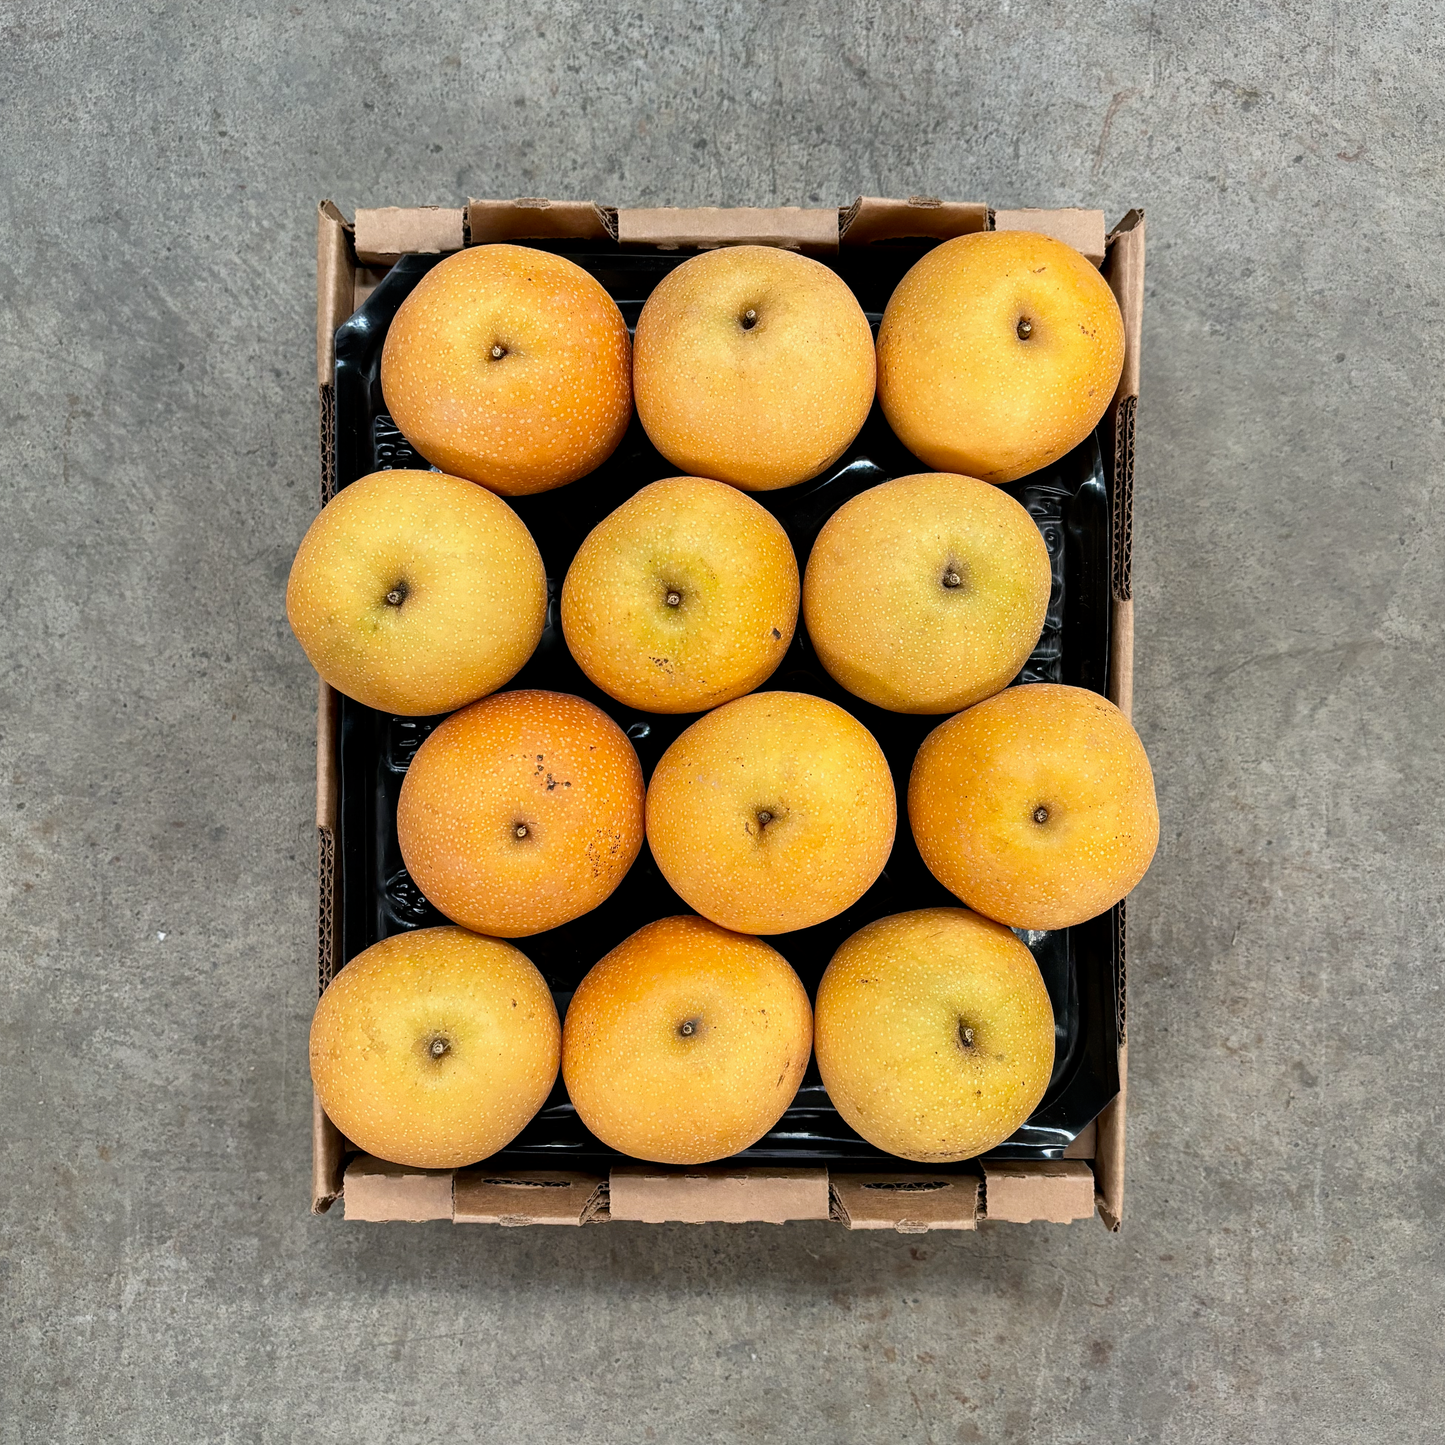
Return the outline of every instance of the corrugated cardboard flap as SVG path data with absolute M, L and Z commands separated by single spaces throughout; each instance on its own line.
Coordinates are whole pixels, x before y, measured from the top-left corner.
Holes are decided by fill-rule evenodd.
M 940 1229 L 977 1229 L 979 1181 L 974 1175 L 927 1175 L 835 1174 L 829 1175 L 834 1218 L 851 1229 L 892 1229 L 900 1233 L 919 1233 Z
M 354 224 L 356 258 L 366 265 L 391 265 L 402 255 L 411 253 L 434 254 L 459 251 L 465 243 L 465 213 L 461 208 L 429 207 L 357 209 Z
M 1144 290 L 1145 233 L 1144 212 L 1132 209 L 1109 235 L 1103 272 L 1119 305 L 1125 333 L 1125 356 L 1118 387 L 1105 421 L 1111 443 L 1113 522 L 1111 585 L 1115 601 L 1128 601 L 1132 596 L 1132 530 L 1135 428 L 1139 386 Z
M 618 242 L 623 245 L 644 245 L 667 249 L 686 247 L 709 248 L 745 244 L 767 245 L 812 254 L 831 254 L 838 250 L 839 216 L 837 209 L 788 208 L 765 209 L 745 208 L 659 208 L 617 211 Z
M 343 1169 L 346 1141 L 322 1107 L 319 1099 L 313 1094 L 312 1143 L 312 1212 L 319 1214 L 327 1212 L 337 1197 L 341 1196 L 343 1185 Z
M 1095 1206 L 1094 1175 L 1087 1162 L 1076 1160 L 1054 1161 L 1008 1161 L 984 1164 L 984 1217 L 991 1221 L 1026 1223 L 1037 1221 L 1063 1223 L 1092 1217 Z
M 511 200 L 470 200 L 467 209 L 469 240 L 471 245 L 517 241 L 553 239 L 578 239 L 611 242 L 616 236 L 614 214 L 590 201 L 554 201 L 543 198 L 520 198 Z
M 1104 213 L 1100 210 L 1067 208 L 1063 209 L 1023 209 L 994 211 L 994 229 L 998 231 L 1031 231 L 1058 239 L 1077 249 L 1096 265 L 1102 264 L 1106 250 Z
M 1109 235 L 1107 241 L 1108 265 L 1104 268 L 1106 277 L 1119 305 L 1125 329 L 1125 359 L 1117 394 L 1118 398 L 1137 397 L 1139 391 L 1142 312 L 1144 299 L 1145 219 L 1143 210 L 1134 209 L 1129 211 Z
M 319 683 L 317 727 L 317 871 L 318 893 L 317 920 L 317 995 L 326 989 L 340 967 L 340 891 L 337 867 L 336 840 L 336 809 L 338 793 L 337 762 L 335 747 L 339 695 L 323 681 Z
M 1125 358 L 1119 385 L 1107 419 L 1113 438 L 1111 579 L 1112 605 L 1108 694 L 1127 718 L 1132 716 L 1134 665 L 1134 617 L 1132 590 L 1135 431 L 1140 373 L 1146 234 L 1144 212 L 1133 208 L 1109 234 L 1103 272 L 1119 304 L 1125 332 Z M 1115 981 L 1120 1092 L 1099 1116 L 1095 1163 L 1098 1213 L 1108 1228 L 1117 1231 L 1122 1225 L 1125 1185 L 1127 1080 L 1127 903 L 1125 899 L 1116 908 L 1118 973 Z
M 1108 695 L 1126 718 L 1132 718 L 1134 627 L 1132 599 L 1115 597 L 1112 603 Z
M 597 1175 L 567 1171 L 499 1171 L 483 1165 L 456 1173 L 453 1196 L 453 1220 L 457 1223 L 480 1223 L 513 1226 L 554 1224 L 576 1226 L 606 1217 L 606 1181 Z
M 926 238 L 946 240 L 960 235 L 987 230 L 989 209 L 984 203 L 947 202 L 931 197 L 916 196 L 903 200 L 861 196 L 841 212 L 839 224 L 841 242 L 846 245 L 861 245 L 884 241 Z
M 782 1223 L 794 1220 L 825 1220 L 830 1218 L 828 1172 L 820 1168 L 757 1167 L 668 1170 L 660 1166 L 637 1165 L 614 1168 L 610 1175 L 609 1210 L 611 1219 L 653 1223 L 761 1222 Z
M 1101 1113 L 1098 1120 L 1098 1141 L 1095 1164 L 1097 1179 L 1097 1205 L 1102 1221 L 1112 1231 L 1118 1231 L 1122 1224 L 1125 1184 L 1127 1059 L 1127 1044 L 1123 1043 L 1118 1050 L 1120 1092 Z
M 334 339 L 336 328 L 352 313 L 355 261 L 351 248 L 350 225 L 331 200 L 319 202 L 318 211 L 317 261 L 317 350 L 318 384 L 324 391 L 332 385 L 334 364 Z M 329 439 L 323 435 L 322 444 L 325 450 Z
M 342 1192 L 344 1216 L 347 1220 L 417 1222 L 452 1218 L 454 1171 L 416 1169 L 361 1155 L 346 1168 Z

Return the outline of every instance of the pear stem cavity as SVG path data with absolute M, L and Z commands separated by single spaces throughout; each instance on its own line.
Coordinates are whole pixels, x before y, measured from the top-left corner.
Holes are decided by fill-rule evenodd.
M 742 315 L 740 319 L 740 324 L 745 331 L 753 329 L 756 325 L 758 320 L 758 316 L 755 308 L 748 308 Z
M 958 1036 L 960 1047 L 966 1050 L 972 1049 L 974 1045 L 974 1030 L 960 1019 L 958 1029 Z
M 1030 339 L 1032 334 L 1033 328 L 1032 322 L 1027 318 L 1020 318 L 1016 327 L 1018 338 L 1022 341 L 1026 341 Z

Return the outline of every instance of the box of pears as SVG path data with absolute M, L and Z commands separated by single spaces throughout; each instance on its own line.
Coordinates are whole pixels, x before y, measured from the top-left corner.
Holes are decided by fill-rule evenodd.
M 300 543 L 286 592 L 288 620 L 321 679 L 318 718 L 319 1002 L 312 1028 L 313 1208 L 354 1219 L 556 1224 L 823 1220 L 906 1232 L 1092 1217 L 1118 1229 L 1124 1204 L 1125 898 L 1148 868 L 1159 836 L 1153 777 L 1130 717 L 1132 694 L 1131 512 L 1145 233 L 1137 210 L 1108 232 L 1097 210 L 1015 211 L 916 197 L 821 209 L 624 209 L 537 200 L 318 214 L 321 511 Z

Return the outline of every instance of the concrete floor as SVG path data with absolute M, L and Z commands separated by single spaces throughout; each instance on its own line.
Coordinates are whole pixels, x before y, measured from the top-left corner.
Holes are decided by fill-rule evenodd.
M 1441 38 L 1433 5 L 851 3 L 578 5 L 48 4 L 0 11 L 0 385 L 7 400 L 0 725 L 4 904 L 0 1442 L 657 1441 L 1426 1442 L 1444 1433 L 1445 1164 L 1441 1148 L 1442 538 Z M 313 208 L 542 193 L 638 203 L 836 203 L 860 192 L 1149 210 L 1149 278 L 1138 452 L 1136 717 L 1156 767 L 1164 825 L 1160 855 L 1132 904 L 1130 1189 L 1125 1229 L 996 1226 L 971 1236 L 852 1236 L 830 1226 L 512 1230 L 352 1226 L 307 1214 L 309 1094 L 304 1041 L 313 1000 L 312 676 L 282 617 L 282 584 L 315 500 Z

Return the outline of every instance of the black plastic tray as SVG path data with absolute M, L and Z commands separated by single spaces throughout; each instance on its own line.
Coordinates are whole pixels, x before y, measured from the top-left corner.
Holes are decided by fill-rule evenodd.
M 341 963 L 395 932 L 446 922 L 405 872 L 394 827 L 397 798 L 410 757 L 440 719 L 395 718 L 342 698 L 336 742 L 340 785 L 337 852 Z M 1053 586 L 1043 637 L 1016 681 L 1057 681 L 1105 692 L 1108 659 L 1110 509 L 1098 443 L 1093 436 L 1062 461 L 1006 488 L 1036 519 L 1052 558 Z M 1056 1063 L 1049 1089 L 1032 1119 L 987 1158 L 1055 1159 L 1118 1091 L 1115 982 L 1117 934 L 1113 912 L 1069 930 L 1020 934 L 1039 962 L 1057 1017 Z M 510 501 L 538 542 L 548 576 L 548 621 L 538 650 L 510 685 L 575 693 L 605 709 L 632 738 L 647 777 L 665 749 L 698 715 L 657 715 L 626 708 L 596 688 L 569 656 L 558 619 L 558 595 L 567 567 L 587 532 L 638 488 L 678 471 L 653 448 L 635 417 L 616 453 L 598 471 L 562 489 Z M 916 749 L 942 717 L 912 717 L 877 709 L 839 688 L 819 665 L 800 620 L 792 646 L 765 688 L 811 692 L 842 704 L 873 732 L 889 760 L 900 803 L 897 840 L 884 873 L 857 904 L 827 923 L 768 939 L 796 969 L 811 996 L 836 947 L 865 923 L 903 910 L 958 903 L 925 869 L 906 823 L 906 788 Z M 380 355 L 387 327 L 403 299 L 439 257 L 404 256 L 336 335 L 335 448 L 337 488 L 381 468 L 428 467 L 387 416 L 380 386 Z M 645 845 L 618 891 L 601 907 L 560 928 L 515 941 L 549 982 L 561 1014 L 586 970 L 647 921 L 690 910 L 665 882 Z M 901 446 L 876 406 L 846 455 L 823 476 L 793 488 L 752 494 L 788 531 L 802 570 L 820 527 L 844 501 L 888 478 L 929 470 Z M 837 1115 L 812 1063 L 795 1101 L 775 1128 L 737 1160 L 904 1172 L 917 1167 L 869 1146 Z M 495 1161 L 510 1167 L 604 1169 L 624 1158 L 597 1140 L 579 1121 L 560 1079 L 543 1110 Z M 592 243 L 542 243 L 582 265 L 610 291 L 631 328 L 652 288 L 690 253 L 606 252 Z M 875 328 L 894 286 L 928 243 L 873 248 L 829 263 L 853 290 Z

